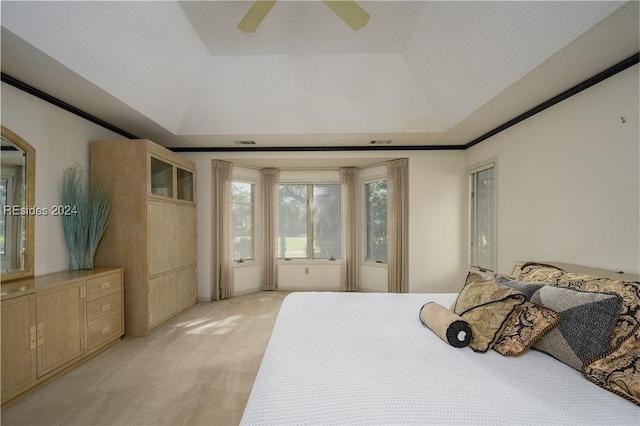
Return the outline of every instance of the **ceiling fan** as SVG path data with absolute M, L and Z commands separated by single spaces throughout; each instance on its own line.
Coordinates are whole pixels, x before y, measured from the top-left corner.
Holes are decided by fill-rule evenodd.
M 353 1 L 333 0 L 323 0 L 324 3 L 349 26 L 356 31 L 365 26 L 371 16 Z M 249 10 L 237 26 L 239 30 L 245 33 L 254 33 L 258 27 L 274 5 L 277 0 L 256 0 Z

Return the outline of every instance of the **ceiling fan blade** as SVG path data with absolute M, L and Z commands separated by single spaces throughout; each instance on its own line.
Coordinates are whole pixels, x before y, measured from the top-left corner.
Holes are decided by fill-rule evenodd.
M 269 12 L 276 2 L 276 0 L 256 0 L 237 26 L 239 30 L 245 33 L 254 33 L 258 27 Z
M 370 15 L 353 1 L 331 0 L 323 0 L 324 3 L 337 15 L 354 30 L 356 31 L 364 27 L 370 19 Z

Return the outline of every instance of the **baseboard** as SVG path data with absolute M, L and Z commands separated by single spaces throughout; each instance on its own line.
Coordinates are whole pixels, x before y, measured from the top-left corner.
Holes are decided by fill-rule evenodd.
M 339 292 L 341 291 L 340 287 L 333 288 L 319 287 L 310 286 L 300 287 L 281 287 L 279 286 L 277 290 L 288 291 L 314 291 L 335 292 Z
M 240 296 L 244 295 L 258 292 L 263 291 L 259 288 L 255 289 L 249 289 L 237 292 L 234 292 L 234 296 Z M 208 298 L 197 297 L 197 303 L 208 303 L 215 302 L 215 300 L 211 300 Z
M 259 288 L 255 288 L 257 289 L 249 289 L 237 292 L 234 292 L 234 296 L 239 296 L 258 292 L 262 290 Z

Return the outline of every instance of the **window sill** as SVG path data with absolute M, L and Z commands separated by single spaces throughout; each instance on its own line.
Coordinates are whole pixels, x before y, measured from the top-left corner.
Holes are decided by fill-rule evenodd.
M 289 260 L 279 259 L 278 261 L 278 265 L 306 265 L 304 264 L 313 265 L 324 264 L 331 265 L 336 264 L 343 265 L 342 259 L 331 260 L 327 259 L 305 259 L 299 258 L 301 259 L 293 259 Z
M 387 268 L 387 262 L 383 261 L 377 261 L 373 260 L 365 259 L 363 263 L 362 262 L 362 266 L 374 267 L 383 268 Z
M 241 263 L 237 262 L 234 262 L 234 268 L 238 268 L 256 266 L 260 264 L 254 259 L 251 260 L 246 260 Z
M 469 266 L 468 268 L 469 272 L 479 274 L 484 278 L 486 278 L 494 274 L 496 272 L 482 268 L 481 268 L 474 266 Z

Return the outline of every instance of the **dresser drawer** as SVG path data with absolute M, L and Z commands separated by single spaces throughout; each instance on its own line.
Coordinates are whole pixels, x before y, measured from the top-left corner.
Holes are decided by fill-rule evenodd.
M 87 281 L 87 302 L 104 296 L 118 292 L 122 290 L 122 272 L 115 272 L 117 273 L 110 274 L 95 278 L 89 279 Z
M 87 324 L 90 326 L 104 318 L 122 310 L 122 292 L 117 292 L 91 301 L 87 303 Z
M 124 331 L 123 326 L 124 325 L 122 312 L 121 314 L 114 315 L 106 319 L 87 329 L 87 350 L 91 350 L 93 348 L 118 337 L 122 335 Z

